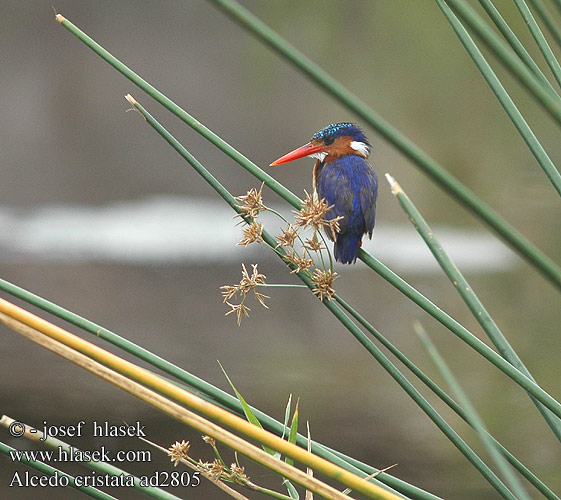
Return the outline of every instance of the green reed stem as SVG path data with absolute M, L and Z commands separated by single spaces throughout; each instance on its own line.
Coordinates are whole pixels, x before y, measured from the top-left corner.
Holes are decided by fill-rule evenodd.
M 554 77 L 560 87 L 561 85 L 561 67 L 537 23 L 533 15 L 524 0 L 514 0 L 515 3 L 523 19 L 531 33 Z
M 378 331 L 363 317 L 346 302 L 341 297 L 337 296 L 335 300 L 356 320 L 384 346 L 424 384 L 449 407 L 466 422 L 471 425 L 468 413 L 441 388 L 411 361 L 398 349 Z M 500 451 L 512 466 L 516 468 L 527 480 L 547 498 L 551 500 L 560 500 L 558 496 L 499 442 L 492 435 L 487 434 L 488 438 L 492 440 L 494 444 Z
M 530 3 L 538 14 L 538 15 L 559 46 L 561 46 L 561 30 L 559 26 L 553 21 L 553 16 L 542 1 L 543 0 L 529 0 Z
M 532 58 L 524 46 L 519 40 L 493 4 L 491 0 L 480 0 L 480 3 L 506 40 L 518 56 L 551 92 L 558 95 L 556 91 L 539 67 Z
M 556 8 L 561 15 L 561 0 L 552 0 L 553 3 Z
M 4 280 L 0 280 L 0 289 L 87 331 L 109 342 L 143 360 L 194 388 L 229 409 L 242 415 L 243 409 L 236 398 L 179 367 L 103 327 L 28 291 Z M 462 408 L 454 401 L 437 385 L 376 330 L 345 301 L 339 296 L 335 298 L 339 304 L 356 319 L 428 387 L 463 419 L 467 420 Z M 312 447 L 315 453 L 352 472 L 367 475 L 378 472 L 378 470 L 353 458 L 314 441 Z M 379 481 L 414 499 L 425 500 L 439 500 L 435 496 L 383 472 L 379 477 Z M 502 452 L 513 465 L 540 491 L 550 500 L 561 500 L 549 488 L 506 449 L 497 442 Z M 280 435 L 284 430 L 284 425 L 256 408 L 250 407 L 266 429 Z M 307 438 L 299 434 L 298 441 L 299 446 L 307 447 Z M 289 285 L 299 287 L 309 288 L 305 285 Z M 284 286 L 282 285 L 266 285 L 270 286 Z
M 386 279 L 392 281 L 398 289 L 413 300 L 457 336 L 502 371 L 514 381 L 533 395 L 536 396 L 537 392 L 528 378 L 498 354 L 481 341 L 467 329 L 441 310 L 434 304 L 416 290 L 411 287 L 398 276 L 394 274 L 391 270 L 381 268 L 373 258 L 370 262 L 376 269 L 379 274 Z M 553 410 L 554 407 L 561 409 L 561 405 L 553 399 L 546 404 L 545 400 L 552 397 L 548 395 L 542 400 L 542 396 L 536 397 L 558 416 L 561 417 L 559 410 Z M 393 276 L 387 275 L 390 272 Z
M 166 107 L 174 112 L 187 123 L 245 168 L 296 207 L 300 207 L 299 199 L 279 183 L 266 174 L 244 156 L 158 91 L 125 66 L 89 37 L 67 20 L 61 23 L 70 31 L 112 65 Z M 390 270 L 366 252 L 361 249 L 358 256 L 368 265 L 409 297 L 414 297 L 419 305 L 443 322 L 446 326 L 451 325 L 451 330 L 486 357 L 518 383 L 530 391 L 536 391 L 544 399 L 543 403 L 559 410 L 561 405 L 526 377 L 515 369 L 463 327 L 442 312 L 433 304 L 397 276 Z M 561 287 L 561 269 L 559 283 Z
M 529 92 L 558 123 L 561 124 L 561 102 L 556 94 L 552 93 L 532 72 L 516 55 L 508 46 L 465 0 L 447 0 L 448 4 L 454 11 L 477 35 L 487 47 L 511 73 Z
M 510 488 L 514 491 L 518 498 L 525 500 L 530 500 L 530 498 L 522 486 L 518 478 L 510 467 L 486 429 L 484 423 L 449 367 L 420 323 L 417 323 L 415 330 L 421 339 L 433 361 L 450 387 L 452 391 L 464 409 L 468 417 L 468 421 L 480 437 L 485 447 L 497 465 Z
M 286 59 L 318 85 L 323 90 L 335 98 L 376 130 L 387 140 L 412 161 L 437 184 L 483 221 L 519 254 L 557 287 L 561 291 L 561 268 L 529 241 L 489 206 L 427 154 L 336 80 L 247 10 L 233 0 L 209 0 L 243 27 Z M 552 107 L 558 111 L 558 117 L 561 123 L 561 102 L 548 91 L 544 90 L 540 84 L 539 89 L 546 94 Z M 359 259 L 364 260 L 366 253 L 362 250 L 359 254 Z M 512 56 L 531 74 L 515 55 Z
M 238 213 L 242 212 L 237 202 L 232 194 L 189 152 L 141 105 L 129 96 L 127 98 L 153 128 L 159 134 L 195 169 L 212 188 L 216 190 L 225 201 Z M 323 301 L 323 304 L 356 336 L 362 339 L 366 338 L 366 345 L 372 344 L 345 314 L 330 301 Z M 277 248 L 277 240 L 264 229 L 261 236 L 266 244 L 286 263 L 283 259 L 286 254 L 282 248 Z M 296 274 L 309 289 L 313 291 L 316 287 L 308 273 L 303 271 Z M 296 268 L 291 264 L 287 264 L 292 269 Z M 375 347 L 369 346 L 375 351 Z
M 261 180 L 295 207 L 300 208 L 300 200 L 283 186 L 266 174 L 248 159 L 187 113 L 124 65 L 88 36 L 67 20 L 58 18 L 62 25 L 108 62 L 159 102 L 169 109 L 245 168 Z M 546 406 L 554 408 L 561 414 L 561 405 L 552 398 L 534 383 L 503 360 L 493 351 L 462 326 L 442 311 L 425 297 L 372 256 L 361 249 L 359 255 L 363 261 L 383 277 L 433 316 L 494 364 L 527 390 L 536 392 Z M 219 189 L 219 194 L 225 199 L 226 194 Z
M 197 121 L 197 123 L 198 123 L 198 122 Z M 244 156 L 244 158 L 245 158 L 245 157 Z M 268 183 L 268 185 L 269 185 L 269 184 Z M 295 206 L 296 206 L 296 205 L 295 204 Z
M 527 384 L 526 377 L 520 378 L 511 365 L 503 360 L 499 356 L 464 327 L 444 312 L 433 303 L 369 253 L 360 248 L 359 256 L 367 265 L 404 294 L 473 348 L 498 367 L 519 384 Z M 133 73 L 90 38 L 69 22 L 65 20 L 63 25 L 82 40 L 95 51 L 127 76 L 130 76 L 131 80 L 152 95 L 159 102 L 165 105 L 171 103 L 171 110 L 179 107 L 156 90 L 152 91 L 153 87 Z M 178 117 L 184 117 L 187 124 L 193 123 L 194 128 L 220 149 L 261 180 L 267 184 L 267 175 L 252 162 L 183 110 Z M 293 194 L 278 182 L 274 181 L 269 187 L 296 208 L 301 208 L 300 200 Z M 227 194 L 219 187 L 219 194 L 227 201 Z
M 103 339 L 143 360 L 196 389 L 226 407 L 243 415 L 243 408 L 236 398 L 181 368 L 105 328 L 24 289 L 4 280 L 0 280 L 0 289 L 64 320 L 78 327 Z M 352 472 L 368 475 L 378 470 L 317 442 L 312 444 L 315 453 Z M 439 500 L 437 497 L 414 486 L 385 473 L 378 479 L 385 484 L 398 490 L 409 497 L 421 500 Z M 284 429 L 283 424 L 255 408 L 251 409 L 266 428 L 280 436 Z M 307 437 L 299 436 L 298 444 L 303 447 L 307 447 Z
M 262 171 L 234 149 L 219 138 L 208 129 L 195 120 L 146 82 L 140 78 L 142 84 L 141 86 L 159 100 L 172 105 L 170 109 L 174 110 L 182 115 L 183 119 L 208 138 L 241 164 L 246 163 L 246 166 L 253 166 L 257 173 Z M 64 20 L 63 25 L 73 32 L 78 36 L 93 49 L 112 64 L 121 66 L 120 71 L 133 80 L 138 80 L 139 77 L 123 65 L 106 51 L 70 23 Z M 293 205 L 295 196 L 275 181 L 269 184 L 266 182 L 271 179 L 261 176 L 257 176 L 273 189 L 279 192 L 285 191 L 291 194 L 293 198 Z M 373 262 L 373 258 L 361 250 L 362 258 L 372 266 Z M 386 269 L 384 273 L 385 276 L 391 276 L 392 272 Z M 407 291 L 411 295 L 415 295 L 412 289 Z M 470 345 L 477 343 L 474 337 Z M 496 353 L 491 354 L 487 353 L 488 358 Z M 522 378 L 521 383 L 527 383 Z M 268 175 L 263 173 L 265 177 Z
M 299 198 L 268 174 L 258 167 L 246 157 L 185 111 L 179 106 L 125 65 L 68 20 L 64 19 L 61 24 L 81 41 L 132 82 L 148 94 L 172 113 L 237 162 L 243 167 L 297 209 L 301 209 L 301 203 Z
M 61 23 L 100 55 L 158 100 L 174 111 L 188 123 L 246 168 L 253 173 L 275 191 L 284 197 L 295 206 L 299 207 L 299 200 L 289 191 L 264 173 L 259 168 L 238 152 L 176 105 L 133 72 L 127 68 L 91 39 L 68 21 L 65 20 Z M 400 279 L 394 279 L 395 275 L 388 269 L 367 253 L 361 250 L 360 255 L 365 262 L 400 289 L 406 291 L 406 295 L 415 298 L 421 306 L 452 327 L 453 332 L 463 337 L 472 347 L 476 346 L 483 350 L 488 349 L 484 356 L 488 359 L 492 359 L 496 354 L 481 342 L 478 346 L 478 340 L 460 325 L 439 311 L 437 307 L 422 296 L 415 290 Z M 527 384 L 527 378 L 522 379 L 516 374 L 511 371 L 511 378 L 518 378 L 518 383 Z M 509 370 L 510 366 L 503 365 L 503 370 Z M 547 395 L 551 400 L 548 404 L 553 404 L 554 399 Z M 494 364 L 499 366 L 500 362 L 495 359 Z M 259 175 L 260 171 L 264 175 Z
M 309 76 L 315 79 L 319 75 L 325 89 L 362 117 L 421 167 L 437 182 L 456 197 L 466 206 L 476 213 L 521 255 L 561 290 L 561 269 L 552 261 L 461 183 L 393 127 L 379 117 L 361 101 L 304 56 L 299 53 L 271 30 L 238 5 L 228 1 L 224 4 L 235 8 L 234 12 L 244 12 L 249 16 L 248 20 L 263 26 L 275 39 L 288 47 L 288 53 L 295 57 L 292 62 L 305 71 L 310 70 Z M 135 84 L 237 162 L 296 208 L 300 209 L 300 200 L 287 189 L 182 109 L 176 104 L 127 67 L 68 20 L 57 18 L 64 27 Z M 361 249 L 358 257 L 366 262 L 366 252 Z M 212 0 L 222 5 L 224 0 Z
M 483 343 L 467 330 L 467 336 L 460 337 L 512 379 L 533 395 L 558 416 L 561 417 L 561 404 L 544 391 L 533 381 L 502 357 Z M 191 164 L 234 210 L 240 213 L 240 208 L 234 198 L 204 166 L 197 160 L 138 103 L 134 101 L 134 106 L 140 111 L 150 125 L 181 155 Z M 304 272 L 296 273 L 312 291 L 314 286 L 309 275 Z M 271 248 L 275 248 L 277 244 L 276 240 L 263 230 L 263 239 Z M 281 258 L 285 255 L 281 248 L 275 251 Z M 331 301 L 324 301 L 325 305 L 330 305 Z
M 445 435 L 495 489 L 505 498 L 516 500 L 516 498 L 494 473 L 440 415 L 396 367 L 334 301 L 325 300 L 321 301 L 340 322 L 367 350 L 376 360 L 394 379 Z M 225 190 L 217 180 L 163 127 L 137 102 L 128 98 L 130 102 L 139 110 L 149 124 L 198 172 L 206 172 L 204 179 L 214 179 L 210 184 L 215 189 L 219 186 Z M 300 272 L 296 275 L 313 291 L 315 286 L 309 275 L 305 272 Z M 277 241 L 264 229 L 261 234 L 263 239 L 270 247 L 275 248 Z M 239 210 L 234 197 L 230 195 L 232 209 Z M 277 253 L 282 260 L 284 252 L 277 248 Z M 222 196 L 227 201 L 228 197 Z
M 413 203 L 395 180 L 387 174 L 388 181 L 402 208 L 415 228 L 423 239 L 433 255 L 468 307 L 489 338 L 504 358 L 530 379 L 535 380 L 520 359 L 465 278 L 448 255 L 429 226 Z M 561 420 L 553 414 L 530 395 L 532 400 L 558 439 L 561 441 Z
M 482 74 L 486 81 L 520 134 L 560 196 L 561 196 L 561 175 L 514 103 L 483 55 L 479 50 L 468 33 L 449 7 L 446 4 L 444 0 L 435 0 L 445 16 L 451 24 L 460 41 Z

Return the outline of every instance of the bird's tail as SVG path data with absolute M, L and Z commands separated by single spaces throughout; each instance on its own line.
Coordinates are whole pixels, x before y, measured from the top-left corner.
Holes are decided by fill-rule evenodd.
M 361 243 L 362 236 L 354 234 L 340 234 L 334 244 L 334 252 L 336 261 L 338 261 L 344 264 L 351 264 L 355 263 Z

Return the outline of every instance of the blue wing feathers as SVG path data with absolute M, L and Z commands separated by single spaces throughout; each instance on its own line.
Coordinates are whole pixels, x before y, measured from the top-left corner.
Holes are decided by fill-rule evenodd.
M 378 180 L 375 172 L 371 165 L 361 157 L 356 155 L 349 155 L 338 158 L 334 161 L 319 165 L 316 180 L 316 187 L 320 198 L 325 198 L 328 204 L 334 207 L 325 215 L 328 220 L 341 216 L 345 217 L 339 221 L 340 231 L 337 235 L 335 243 L 335 259 L 343 263 L 351 263 L 355 262 L 363 235 L 367 234 L 371 238 L 375 223 Z

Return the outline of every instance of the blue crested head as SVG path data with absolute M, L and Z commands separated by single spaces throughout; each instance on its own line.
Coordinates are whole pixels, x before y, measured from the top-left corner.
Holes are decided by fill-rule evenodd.
M 353 141 L 361 142 L 369 146 L 371 146 L 362 129 L 352 123 L 345 122 L 343 123 L 334 123 L 327 126 L 317 132 L 311 137 L 313 141 L 315 139 L 325 141 L 325 139 L 334 139 L 345 136 L 351 137 Z

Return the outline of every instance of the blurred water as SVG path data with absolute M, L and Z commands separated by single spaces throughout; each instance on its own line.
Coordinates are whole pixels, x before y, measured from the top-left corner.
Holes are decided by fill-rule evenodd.
M 150 264 L 160 265 L 182 263 L 228 263 L 263 255 L 256 243 L 245 248 L 235 245 L 241 239 L 241 230 L 230 209 L 223 204 L 203 199 L 161 195 L 134 201 L 121 201 L 101 206 L 51 205 L 18 209 L 0 206 L 0 261 L 9 262 L 35 261 L 110 262 L 141 265 Z M 485 231 L 437 225 L 433 231 L 459 267 L 470 272 L 502 271 L 511 270 L 517 263 L 516 255 Z M 436 273 L 440 269 L 418 234 L 409 226 L 391 226 L 380 224 L 376 229 L 372 240 L 364 239 L 363 247 L 389 266 L 413 273 Z M 261 214 L 267 228 L 275 234 L 280 230 L 279 219 L 269 214 Z M 287 217 L 294 216 L 282 208 L 274 208 Z M 272 258 L 272 253 L 262 257 Z

